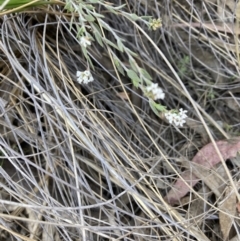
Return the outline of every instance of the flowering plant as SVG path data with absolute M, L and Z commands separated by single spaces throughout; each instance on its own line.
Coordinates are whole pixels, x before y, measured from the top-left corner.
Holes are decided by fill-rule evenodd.
M 167 120 L 168 120 L 171 125 L 173 123 L 177 126 L 181 126 L 181 128 L 186 121 L 187 115 L 186 116 L 187 110 L 183 110 L 181 107 L 179 110 L 179 112 L 175 111 L 169 111 L 165 113 L 165 116 Z
M 180 109 L 179 111 L 173 110 L 168 111 L 166 107 L 154 101 L 162 100 L 165 98 L 165 94 L 161 87 L 159 87 L 157 83 L 153 83 L 149 73 L 138 65 L 135 59 L 137 55 L 124 45 L 124 39 L 120 38 L 116 32 L 104 21 L 104 16 L 96 12 L 95 9 L 94 4 L 98 3 L 110 11 L 117 14 L 121 14 L 121 15 L 134 23 L 137 20 L 147 25 L 149 29 L 155 31 L 163 26 L 161 18 L 155 19 L 151 17 L 143 16 L 139 16 L 122 11 L 121 10 L 123 6 L 115 7 L 111 4 L 108 4 L 104 1 L 89 0 L 88 3 L 81 1 L 77 1 L 67 0 L 65 8 L 69 11 L 78 14 L 79 25 L 77 25 L 77 37 L 83 53 L 89 66 L 94 70 L 94 66 L 88 54 L 88 47 L 91 45 L 94 38 L 101 47 L 106 47 L 117 71 L 123 75 L 127 74 L 127 75 L 131 80 L 134 86 L 141 89 L 146 97 L 149 99 L 150 106 L 155 113 L 160 117 L 160 113 L 164 113 L 166 118 L 169 122 L 171 124 L 178 126 L 182 126 L 186 121 L 187 115 L 187 111 Z M 78 83 L 83 84 L 87 84 L 93 81 L 93 77 L 89 69 L 85 71 L 77 71 L 76 75 Z M 116 50 L 127 55 L 129 65 L 120 60 L 116 54 Z M 114 43 L 105 37 L 105 31 L 112 35 L 116 41 Z
M 82 72 L 81 71 L 77 71 L 77 73 L 76 74 L 78 83 L 83 84 L 81 83 L 85 84 L 89 84 L 88 83 L 93 81 L 94 80 L 92 75 L 90 71 L 88 70 Z

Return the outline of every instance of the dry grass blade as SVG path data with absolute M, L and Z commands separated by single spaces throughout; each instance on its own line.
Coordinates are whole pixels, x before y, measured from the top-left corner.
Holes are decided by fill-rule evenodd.
M 231 184 L 234 195 L 238 195 L 235 180 L 239 181 L 239 165 L 229 159 L 239 152 L 239 98 L 240 92 L 237 29 L 237 22 L 227 22 L 238 15 L 237 7 L 220 5 L 215 1 L 143 1 L 75 1 L 69 0 L 55 4 L 25 9 L 14 14 L 12 9 L 1 13 L 0 48 L 0 199 L 0 240 L 87 241 L 99 240 L 144 241 L 168 240 L 185 241 L 220 241 L 234 236 L 228 235 L 229 227 L 223 231 L 223 220 L 231 220 L 234 233 L 238 238 L 238 219 L 232 209 L 229 216 L 225 208 L 220 216 L 216 215 L 221 209 L 217 205 L 222 194 L 220 189 L 214 191 L 208 181 L 198 182 L 200 175 L 206 175 L 203 169 L 191 172 L 181 160 L 194 160 L 194 171 L 203 166 L 210 169 L 224 159 L 223 166 L 226 182 Z M 160 106 L 172 110 L 187 109 L 189 118 L 182 129 L 168 123 L 164 113 L 156 116 L 149 105 L 151 99 L 144 91 L 143 85 L 152 81 L 162 88 L 166 98 L 155 101 Z M 174 188 L 185 194 L 191 193 L 179 207 L 171 207 L 166 200 L 173 204 L 181 197 L 172 192 Z M 77 71 L 81 73 L 88 71 L 92 74 L 94 81 L 84 85 L 76 75 Z M 149 27 L 155 20 L 159 27 L 153 32 Z M 235 135 L 237 142 L 230 143 Z M 225 138 L 229 141 L 219 141 Z M 193 210 L 198 204 L 198 210 Z

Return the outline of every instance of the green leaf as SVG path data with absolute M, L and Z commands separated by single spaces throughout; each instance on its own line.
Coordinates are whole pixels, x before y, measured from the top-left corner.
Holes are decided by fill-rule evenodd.
M 122 66 L 117 58 L 114 58 L 113 60 L 115 65 L 120 73 L 123 75 L 125 75 L 124 70 L 122 67 Z
M 82 51 L 86 59 L 87 59 L 88 65 L 90 65 L 91 69 L 92 69 L 94 70 L 94 66 L 88 54 L 87 49 L 81 46 L 82 47 Z
M 70 2 L 66 3 L 66 4 L 64 8 L 65 9 L 69 12 L 74 12 L 74 9 L 71 2 Z M 73 16 L 72 15 L 72 17 L 73 17 Z
M 72 14 L 71 19 L 69 23 L 70 27 L 70 32 L 72 30 L 73 22 L 74 18 L 73 20 L 74 16 Z
M 141 68 L 140 67 L 140 71 L 144 78 L 149 79 L 147 80 L 152 80 L 152 77 L 150 75 L 145 69 Z
M 92 15 L 88 14 L 89 15 L 84 15 L 84 18 L 89 22 L 94 22 L 95 20 L 95 19 Z
M 139 84 L 141 81 L 136 73 L 137 72 L 132 71 L 134 70 L 129 69 L 128 71 L 127 69 L 127 74 L 130 79 L 131 79 L 134 86 L 138 88 Z
M 136 21 L 140 19 L 140 17 L 138 15 L 134 14 L 129 14 L 128 16 L 134 21 Z
M 167 109 L 167 107 L 160 104 L 155 103 L 155 107 L 158 111 L 163 112 L 165 112 Z
M 88 65 L 90 66 L 90 70 L 91 68 L 94 72 L 95 69 L 93 64 L 90 58 L 89 57 L 88 55 L 87 62 L 88 60 Z
M 112 13 L 117 15 L 119 13 L 116 11 L 112 8 L 109 8 L 106 4 L 106 8 Z
M 152 19 L 152 16 L 141 16 L 141 19 L 148 20 L 148 21 Z
M 98 19 L 98 20 L 102 27 L 111 32 L 112 33 L 113 33 L 113 29 L 104 21 L 102 19 Z
M 41 5 L 54 3 L 54 1 L 45 1 L 39 0 L 38 2 L 32 3 L 31 2 L 33 1 L 29 0 L 11 0 L 3 7 L 4 8 L 0 10 L 4 10 L 11 9 L 22 7 L 22 9 L 21 10 L 25 8 L 28 8 L 36 6 L 41 6 Z M 2 0 L 0 2 L 0 7 L 1 9 L 1 5 L 6 1 Z M 30 2 L 30 5 L 26 7 L 26 6 L 23 5 L 29 4 Z
M 132 69 L 136 72 L 138 72 L 138 70 L 136 62 L 133 58 L 130 57 L 129 60 L 130 65 Z
M 117 39 L 117 45 L 120 51 L 123 52 L 124 50 L 124 46 L 122 42 L 118 37 Z
M 107 39 L 106 38 L 102 38 L 102 39 L 104 43 L 113 47 L 116 49 L 120 50 L 117 45 L 116 45 Z
M 159 113 L 155 106 L 156 106 L 156 103 L 151 99 L 149 99 L 149 104 L 154 113 L 155 113 L 158 117 Z
M 125 47 L 125 52 L 134 57 L 138 57 L 138 53 L 137 55 L 136 53 L 131 51 L 129 48 Z
M 95 38 L 100 45 L 101 46 L 103 47 L 104 46 L 102 41 L 102 37 L 99 33 L 98 31 L 97 31 L 92 32 L 94 33 Z
M 167 107 L 160 104 L 157 104 L 154 100 L 150 99 L 149 100 L 149 104 L 154 113 L 158 116 L 159 116 L 160 112 L 164 112 L 163 113 L 167 111 Z
M 104 18 L 105 16 L 96 12 L 92 12 L 91 14 L 95 16 L 97 18 Z
M 82 45 L 81 48 L 82 46 L 82 51 L 86 59 L 88 59 L 89 58 L 86 48 L 85 49 Z
M 126 4 L 125 4 L 115 7 L 105 4 L 104 6 L 109 10 L 112 12 L 117 12 L 114 10 L 119 10 L 123 8 Z
M 104 46 L 103 43 L 102 38 L 101 31 L 97 24 L 96 24 L 92 22 L 91 24 L 90 22 L 91 28 L 92 26 L 92 31 L 95 37 L 95 38 L 99 44 L 103 47 Z
M 84 32 L 85 32 L 84 27 L 82 27 L 80 28 L 77 24 L 77 36 L 76 37 L 78 38 L 82 36 Z
M 96 8 L 92 6 L 93 5 L 87 4 L 82 5 L 85 6 L 83 7 L 89 10 L 94 10 Z
M 123 4 L 121 5 L 116 7 L 112 7 L 113 9 L 118 10 L 119 10 L 125 7 L 126 5 L 127 4 Z

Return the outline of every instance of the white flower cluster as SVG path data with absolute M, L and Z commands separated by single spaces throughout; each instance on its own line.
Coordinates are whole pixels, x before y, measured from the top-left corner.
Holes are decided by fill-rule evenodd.
M 77 73 L 76 74 L 78 83 L 83 84 L 81 83 L 85 84 L 89 84 L 88 83 L 93 81 L 94 80 L 92 75 L 89 70 L 88 70 L 81 72 L 82 71 L 77 71 Z
M 80 40 L 80 45 L 84 47 L 85 48 L 90 45 L 91 45 L 91 41 L 86 37 L 81 37 Z
M 178 113 L 170 111 L 166 113 L 165 114 L 166 119 L 168 120 L 171 125 L 172 123 L 176 125 L 177 126 L 181 126 L 181 128 L 186 121 L 187 115 L 186 116 L 187 110 L 182 110 L 184 109 L 180 108 Z
M 161 88 L 157 86 L 159 85 L 157 83 L 153 84 L 155 83 L 150 83 L 152 84 L 146 87 L 146 91 L 147 91 L 149 95 L 150 92 L 150 97 L 151 95 L 152 99 L 156 100 L 159 99 L 163 99 L 165 98 L 165 94 Z

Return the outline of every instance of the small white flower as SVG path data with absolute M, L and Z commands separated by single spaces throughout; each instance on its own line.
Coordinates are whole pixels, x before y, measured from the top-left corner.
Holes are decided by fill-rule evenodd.
M 181 107 L 179 110 L 179 116 L 184 119 L 185 118 L 187 117 L 186 112 L 187 114 L 187 110 L 183 110 Z
M 80 45 L 84 47 L 85 48 L 90 45 L 91 45 L 91 41 L 86 37 L 81 37 L 80 40 Z
M 168 120 L 170 124 L 173 124 L 177 126 L 181 126 L 182 127 L 185 122 L 186 124 L 186 120 L 185 120 L 187 117 L 186 112 L 187 114 L 187 110 L 184 110 L 181 108 L 178 113 L 170 111 L 166 113 L 165 114 L 166 119 Z
M 83 84 L 81 83 L 85 84 L 89 84 L 88 83 L 93 81 L 94 80 L 92 75 L 89 70 L 88 70 L 81 72 L 82 71 L 77 71 L 77 73 L 76 74 L 78 83 Z
M 165 116 L 167 120 L 168 120 L 170 124 L 172 124 L 177 115 L 176 114 L 176 113 L 167 112 L 166 114 L 165 112 Z
M 181 126 L 181 128 L 186 121 L 183 119 L 182 119 L 178 116 L 179 117 L 174 120 L 174 124 L 177 126 Z
M 147 92 L 150 92 L 154 89 L 158 88 L 158 84 L 157 83 L 153 84 L 155 83 L 150 83 L 152 84 L 146 87 Z
M 154 96 L 154 98 L 155 100 L 160 99 L 164 99 L 165 98 L 165 94 L 161 88 L 157 88 L 158 89 L 154 89 L 152 92 Z
M 155 100 L 159 99 L 163 99 L 165 98 L 165 94 L 162 89 L 163 88 L 158 87 L 158 84 L 157 83 L 153 84 L 155 83 L 150 83 L 152 84 L 146 87 L 146 91 L 148 92 L 147 94 L 148 96 L 153 98 Z

